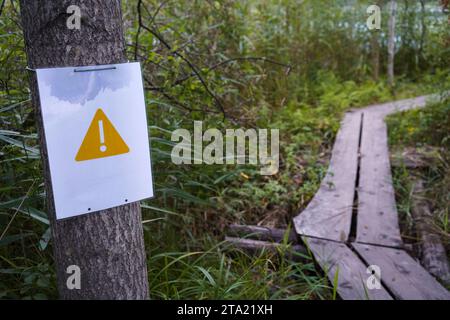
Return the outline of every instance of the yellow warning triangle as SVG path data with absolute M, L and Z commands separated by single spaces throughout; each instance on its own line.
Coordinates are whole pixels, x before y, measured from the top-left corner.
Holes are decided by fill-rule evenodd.
M 81 145 L 75 158 L 76 161 L 83 161 L 107 157 L 127 153 L 129 152 L 129 148 L 106 115 L 101 109 L 98 109 L 95 114 Z

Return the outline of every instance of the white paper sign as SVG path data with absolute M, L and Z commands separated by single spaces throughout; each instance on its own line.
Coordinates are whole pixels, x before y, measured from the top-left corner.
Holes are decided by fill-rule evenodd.
M 74 68 L 37 69 L 39 90 L 55 205 L 57 218 L 60 219 L 97 211 L 152 197 L 153 193 L 151 165 L 145 104 L 140 66 L 139 62 L 122 64 Z

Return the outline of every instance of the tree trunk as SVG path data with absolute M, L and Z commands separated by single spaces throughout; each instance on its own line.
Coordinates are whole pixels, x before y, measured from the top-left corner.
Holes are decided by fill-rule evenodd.
M 423 57 L 424 45 L 427 31 L 426 24 L 426 5 L 424 0 L 420 0 L 421 12 L 421 32 L 420 41 L 419 45 L 417 63 L 418 61 L 418 69 L 426 70 L 424 69 L 426 68 L 422 66 L 425 62 L 424 55 Z
M 61 299 L 148 299 L 148 283 L 140 205 L 135 203 L 63 220 L 56 220 L 41 110 L 35 73 L 30 76 L 32 99 L 35 106 L 47 198 L 48 211 L 51 227 L 59 293 Z M 20 0 L 22 22 L 29 67 L 36 68 L 106 64 L 126 62 L 120 0 L 62 0 L 58 1 L 46 0 L 40 1 Z M 66 12 L 69 5 L 78 5 L 81 10 L 81 29 L 69 29 L 66 24 L 69 16 Z M 69 289 L 66 284 L 68 278 L 67 267 L 75 264 L 81 269 L 81 289 Z
M 396 16 L 397 4 L 396 0 L 391 0 L 390 7 L 389 25 L 388 44 L 388 82 L 391 87 L 395 86 L 394 85 L 394 67 L 395 45 L 395 38 Z
M 371 40 L 371 48 L 372 54 L 371 52 L 372 60 L 372 71 L 373 79 L 376 81 L 380 80 L 379 79 L 379 62 L 380 52 L 379 37 L 379 33 L 376 29 L 372 31 Z
M 379 41 L 380 35 L 380 31 L 375 29 L 375 30 L 370 31 L 372 32 L 371 37 L 371 50 L 372 70 L 372 74 L 374 81 L 378 81 L 379 80 L 380 60 L 380 45 Z M 377 0 L 376 5 L 381 6 L 382 5 L 381 0 Z

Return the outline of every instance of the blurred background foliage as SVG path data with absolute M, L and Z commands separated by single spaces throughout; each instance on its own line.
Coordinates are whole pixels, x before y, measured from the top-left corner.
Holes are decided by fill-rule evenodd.
M 154 199 L 142 202 L 151 294 L 153 298 L 167 299 L 186 298 L 286 298 L 307 299 L 332 297 L 332 290 L 322 274 L 316 272 L 313 263 L 289 263 L 267 253 L 255 258 L 239 253 L 232 256 L 225 255 L 222 244 L 224 228 L 231 222 L 278 227 L 288 227 L 291 218 L 304 208 L 315 192 L 323 176 L 340 119 L 344 111 L 378 102 L 449 90 L 449 13 L 444 1 L 398 1 L 395 69 L 396 87 L 389 87 L 386 82 L 388 1 L 327 0 L 192 0 L 186 1 L 122 0 L 127 52 L 130 61 L 141 61 L 143 67 L 156 194 Z M 30 100 L 18 1 L 4 0 L 0 5 L 0 298 L 44 299 L 57 297 L 51 246 L 33 107 Z M 274 176 L 259 176 L 259 168 L 248 166 L 189 165 L 177 166 L 171 163 L 171 132 L 179 127 L 193 131 L 193 120 L 202 120 L 204 128 L 280 128 L 280 171 Z M 448 145 L 448 100 L 433 109 L 434 121 L 420 120 L 420 133 L 410 139 L 433 139 L 433 143 Z M 382 7 L 381 30 L 368 30 L 366 9 L 374 1 Z M 435 125 L 442 126 L 437 134 Z

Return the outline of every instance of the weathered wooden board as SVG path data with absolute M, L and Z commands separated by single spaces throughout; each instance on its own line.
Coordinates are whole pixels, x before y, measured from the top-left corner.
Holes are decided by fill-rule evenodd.
M 290 229 L 289 232 L 285 229 L 270 228 L 266 227 L 259 226 L 243 225 L 233 224 L 228 227 L 227 234 L 233 237 L 240 237 L 264 241 L 283 242 L 286 236 L 287 231 L 287 241 L 290 243 L 297 243 L 297 236 L 294 230 Z
M 421 262 L 425 269 L 438 279 L 442 281 L 442 283 L 450 285 L 450 270 L 449 263 L 445 247 L 442 243 L 440 235 L 436 232 L 436 228 L 434 224 L 435 218 L 432 213 L 429 202 L 427 201 L 425 192 L 425 183 L 419 175 L 413 175 L 412 198 L 412 206 L 411 214 L 414 220 L 414 222 L 416 233 L 420 240 L 420 249 Z
M 294 219 L 296 230 L 312 252 L 317 262 L 327 274 L 329 279 L 333 284 L 336 273 L 338 273 L 338 292 L 342 299 L 393 299 L 389 292 L 401 299 L 450 299 L 449 292 L 438 283 L 434 278 L 403 250 L 393 248 L 403 246 L 400 234 L 390 164 L 387 137 L 387 129 L 384 120 L 385 116 L 392 113 L 425 106 L 428 97 L 420 97 L 412 99 L 403 100 L 380 105 L 374 105 L 346 115 L 343 121 L 334 146 L 328 172 L 318 192 L 304 211 Z M 358 169 L 358 151 L 360 155 L 358 195 L 357 236 L 353 246 L 363 260 L 342 242 L 347 241 L 350 230 L 355 187 Z M 371 274 L 366 273 L 366 263 L 380 266 L 383 288 L 371 290 L 366 288 L 366 281 Z M 360 119 L 364 112 L 364 121 Z
M 252 255 L 258 255 L 265 251 L 277 255 L 283 254 L 285 259 L 291 260 L 297 262 L 305 262 L 308 258 L 308 253 L 305 247 L 301 245 L 297 244 L 286 247 L 279 243 L 262 241 L 258 240 L 237 238 L 235 237 L 230 237 L 226 236 L 224 244 L 225 248 L 239 249 L 247 252 Z
M 391 300 L 392 298 L 388 292 L 384 288 L 372 290 L 367 289 L 366 285 L 366 281 L 370 275 L 366 271 L 366 266 L 358 257 L 358 256 L 343 243 L 314 238 L 302 237 L 305 243 L 313 254 L 317 262 L 326 273 L 331 283 L 333 284 L 336 272 L 338 272 L 338 281 L 337 292 L 342 299 L 349 300 Z
M 391 248 L 373 246 L 355 243 L 354 242 L 353 246 L 367 263 L 379 266 L 381 270 L 381 281 L 395 297 L 399 299 L 416 300 L 450 300 L 450 293 L 442 286 L 418 263 L 403 250 Z
M 431 99 L 433 97 L 429 96 L 422 96 L 418 97 L 404 100 L 400 100 L 393 103 L 395 105 L 391 108 L 387 108 L 387 109 L 384 114 L 384 116 L 388 115 L 389 114 L 399 112 L 423 107 L 426 105 L 427 99 Z
M 391 155 L 390 158 L 391 165 L 393 168 L 398 167 L 402 168 L 405 167 L 409 170 L 419 169 L 423 169 L 436 166 L 443 160 L 440 157 L 440 149 L 442 148 L 426 145 L 422 147 L 403 147 L 399 149 L 394 150 L 390 150 Z
M 397 247 L 402 247 L 402 242 L 398 222 L 398 214 L 396 209 L 395 194 L 393 188 L 388 146 L 387 129 L 384 119 L 386 115 L 396 112 L 422 107 L 426 105 L 426 100 L 434 97 L 421 96 L 416 98 L 401 100 L 384 104 L 371 106 L 363 109 L 364 117 L 360 149 L 361 153 L 358 194 L 357 235 L 357 242 L 368 243 Z
M 386 125 L 382 117 L 376 111 L 364 112 L 364 117 L 361 141 L 361 152 L 358 193 L 357 234 L 356 241 L 358 242 L 397 247 L 402 246 L 402 242 L 398 222 L 398 216 L 392 180 L 387 138 L 387 130 Z
M 395 101 L 381 104 L 373 105 L 361 109 L 365 112 L 371 112 L 375 111 L 379 114 L 381 118 L 383 118 L 388 115 L 394 113 L 408 110 L 416 108 L 420 108 L 425 106 L 427 101 L 435 100 L 438 98 L 437 95 L 431 95 L 427 96 L 421 96 L 414 98 Z
M 359 140 L 361 124 L 361 112 L 355 111 L 346 114 L 343 120 L 334 145 L 330 162 L 327 174 L 321 184 L 320 188 L 305 210 L 299 215 L 294 218 L 295 229 L 299 235 L 303 235 L 340 241 L 347 241 L 350 231 L 356 179 L 357 173 Z

